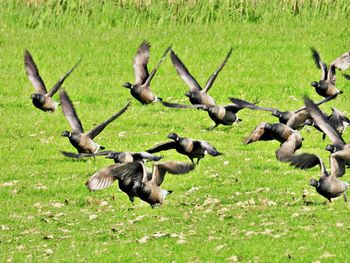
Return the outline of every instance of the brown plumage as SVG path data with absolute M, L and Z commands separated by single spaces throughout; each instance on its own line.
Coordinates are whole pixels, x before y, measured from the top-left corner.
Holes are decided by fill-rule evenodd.
M 207 82 L 203 90 L 195 78 L 194 78 L 186 67 L 176 54 L 171 50 L 171 59 L 174 66 L 178 74 L 186 83 L 189 87 L 190 91 L 185 94 L 189 99 L 192 104 L 201 104 L 209 106 L 215 106 L 215 100 L 211 96 L 207 94 L 221 70 L 222 70 L 229 58 L 232 52 L 232 48 L 231 48 L 223 61 L 216 70 L 210 77 Z
M 58 108 L 58 103 L 53 100 L 52 97 L 58 90 L 62 85 L 67 77 L 71 74 L 81 61 L 81 59 L 55 84 L 48 93 L 43 80 L 40 75 L 37 67 L 31 55 L 28 50 L 25 50 L 24 55 L 24 61 L 26 73 L 29 79 L 35 88 L 36 92 L 31 95 L 33 105 L 43 111 L 53 112 Z
M 108 119 L 99 125 L 95 126 L 92 130 L 84 133 L 82 124 L 77 115 L 73 105 L 67 93 L 63 89 L 60 93 L 60 99 L 63 113 L 68 121 L 71 127 L 72 131 L 64 131 L 62 134 L 63 137 L 68 137 L 72 145 L 76 148 L 79 153 L 96 153 L 100 149 L 104 149 L 104 147 L 94 142 L 93 140 L 106 126 L 117 118 L 125 112 L 130 105 L 130 101 L 118 112 Z
M 258 141 L 263 141 L 276 140 L 281 143 L 280 148 L 276 152 L 276 158 L 280 161 L 287 161 L 290 157 L 294 155 L 295 151 L 301 148 L 303 139 L 298 131 L 292 129 L 286 125 L 279 123 L 271 124 L 263 122 L 258 125 L 249 136 L 245 141 L 245 144 L 249 144 Z
M 160 186 L 164 179 L 165 174 L 168 172 L 172 174 L 184 174 L 194 169 L 194 165 L 180 162 L 167 162 L 154 164 L 153 167 L 152 172 L 148 172 L 146 166 L 141 162 L 130 162 L 132 163 L 119 164 L 115 164 L 102 169 L 93 175 L 91 177 L 86 184 L 88 188 L 93 191 L 96 190 L 100 190 L 110 186 L 115 180 L 119 180 L 119 188 L 129 196 L 129 200 L 133 202 L 135 196 L 148 203 L 153 207 L 162 204 L 165 198 L 172 191 L 163 190 Z
M 167 48 L 158 64 L 155 67 L 149 75 L 147 66 L 149 61 L 150 53 L 150 48 L 151 46 L 149 42 L 143 41 L 139 47 L 133 61 L 133 66 L 135 78 L 135 83 L 133 84 L 127 82 L 123 84 L 123 87 L 130 89 L 130 92 L 133 97 L 143 104 L 148 104 L 162 99 L 155 96 L 150 88 L 150 83 L 152 79 L 155 75 L 157 70 L 162 63 L 165 59 L 171 48 L 172 47 Z
M 341 56 L 335 59 L 330 65 L 327 71 L 327 65 L 322 61 L 318 52 L 312 47 L 312 55 L 316 65 L 322 71 L 321 78 L 318 82 L 314 80 L 311 84 L 315 89 L 318 94 L 324 97 L 327 97 L 333 95 L 341 94 L 342 92 L 336 88 L 335 81 L 336 83 L 336 69 L 343 70 L 341 71 L 348 69 L 350 66 L 350 51 L 346 52 Z

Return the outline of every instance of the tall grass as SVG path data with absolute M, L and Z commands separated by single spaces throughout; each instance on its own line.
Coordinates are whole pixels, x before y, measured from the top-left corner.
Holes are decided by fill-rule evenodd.
M 73 26 L 82 25 L 116 27 L 126 25 L 136 26 L 140 24 L 164 25 L 169 24 L 177 24 L 181 25 L 192 24 L 226 23 L 232 21 L 257 23 L 268 20 L 273 20 L 281 17 L 288 18 L 297 17 L 310 19 L 331 16 L 335 18 L 341 16 L 347 18 L 350 13 L 350 6 L 347 0 L 341 0 L 337 1 L 331 0 L 326 1 L 316 0 L 221 0 L 200 1 L 196 0 L 161 0 L 157 1 L 147 0 L 106 0 L 102 1 L 82 0 L 73 1 L 65 0 L 17 0 L 13 1 L 1 1 L 0 6 L 0 12 L 2 25 L 21 24 L 29 28 L 48 26 L 52 27 Z

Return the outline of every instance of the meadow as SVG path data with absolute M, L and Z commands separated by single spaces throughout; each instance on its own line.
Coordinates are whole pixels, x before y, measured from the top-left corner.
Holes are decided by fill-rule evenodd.
M 344 262 L 348 260 L 349 206 L 341 197 L 330 204 L 309 185 L 310 178 L 319 178 L 319 167 L 306 171 L 297 170 L 276 160 L 274 151 L 280 146 L 276 141 L 243 145 L 243 141 L 257 124 L 263 121 L 274 123 L 276 119 L 268 113 L 243 110 L 237 114 L 242 122 L 228 127 L 220 126 L 212 131 L 205 130 L 213 124 L 205 112 L 194 110 L 179 110 L 166 108 L 159 104 L 143 106 L 134 99 L 129 110 L 104 130 L 95 140 L 100 144 L 117 151 L 142 151 L 166 140 L 167 133 L 174 132 L 186 137 L 207 140 L 225 155 L 214 158 L 208 155 L 190 174 L 175 176 L 167 175 L 162 186 L 173 191 L 162 207 L 154 209 L 137 199 L 133 205 L 116 185 L 103 191 L 89 192 L 84 185 L 90 175 L 112 162 L 104 158 L 77 160 L 65 158 L 59 151 L 76 151 L 60 133 L 70 127 L 60 109 L 52 115 L 35 109 L 29 97 L 34 90 L 25 73 L 22 52 L 27 48 L 32 54 L 47 86 L 52 86 L 80 57 L 83 61 L 63 85 L 70 96 L 86 130 L 106 119 L 125 105 L 130 96 L 129 91 L 121 86 L 124 82 L 133 80 L 132 59 L 140 43 L 145 39 L 152 42 L 150 68 L 154 66 L 170 44 L 202 86 L 233 46 L 233 54 L 210 91 L 218 104 L 226 105 L 230 96 L 285 110 L 301 108 L 304 94 L 316 101 L 321 99 L 310 85 L 311 81 L 319 79 L 320 74 L 311 57 L 310 47 L 315 47 L 327 63 L 349 49 L 348 7 L 345 0 L 322 5 L 322 1 L 272 1 L 265 6 L 254 1 L 229 1 L 201 3 L 178 1 L 173 6 L 162 1 L 152 6 L 138 6 L 131 2 L 106 2 L 102 7 L 90 1 L 79 1 L 77 7 L 52 2 L 0 2 L 0 114 L 2 122 L 0 128 L 1 147 L 0 210 L 0 262 L 44 261 L 87 262 L 279 262 L 284 261 L 307 262 Z M 152 90 L 165 101 L 189 103 L 184 94 L 188 89 L 167 58 L 152 81 Z M 317 153 L 323 157 L 328 167 L 328 152 L 323 150 L 328 141 L 312 128 L 301 130 L 304 141 L 300 152 Z M 349 115 L 350 83 L 337 72 L 337 86 L 345 93 L 321 108 L 327 112 L 334 106 Z M 189 161 L 186 157 L 172 151 L 162 152 L 165 160 Z M 346 142 L 350 136 L 347 130 L 344 135 Z M 296 7 L 292 2 L 305 4 Z

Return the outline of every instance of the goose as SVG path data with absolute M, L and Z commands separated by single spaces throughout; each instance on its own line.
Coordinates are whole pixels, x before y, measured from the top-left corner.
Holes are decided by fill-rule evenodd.
M 122 164 L 114 164 L 102 169 L 90 177 L 86 184 L 89 190 L 94 191 L 106 188 L 113 184 L 115 180 L 119 180 L 119 188 L 128 195 L 130 201 L 134 203 L 134 197 L 137 196 L 142 200 L 150 204 L 153 208 L 158 205 L 162 204 L 166 196 L 172 192 L 161 188 L 161 185 L 167 172 L 173 174 L 183 174 L 193 170 L 195 166 L 191 164 L 169 161 L 171 162 L 166 162 L 154 164 L 153 167 L 152 172 L 148 172 L 146 166 L 141 162 L 130 162 Z
M 165 59 L 171 48 L 171 45 L 167 48 L 158 64 L 155 67 L 149 75 L 147 65 L 149 61 L 150 53 L 150 48 L 151 46 L 149 42 L 143 41 L 139 47 L 133 61 L 133 66 L 135 78 L 135 83 L 133 84 L 127 82 L 122 85 L 124 87 L 130 89 L 130 92 L 133 97 L 143 104 L 150 104 L 150 103 L 162 100 L 162 99 L 155 96 L 150 88 L 150 83 L 157 71 L 159 67 Z
M 342 91 L 338 90 L 335 85 L 336 77 L 336 68 L 343 71 L 350 67 L 350 50 L 334 60 L 330 65 L 327 72 L 327 66 L 321 59 L 319 54 L 315 48 L 311 48 L 312 55 L 316 65 L 322 72 L 320 81 L 313 81 L 311 84 L 315 89 L 317 93 L 321 96 L 326 97 L 333 95 L 337 95 L 342 93 Z
M 176 54 L 171 50 L 171 59 L 174 66 L 178 74 L 186 83 L 189 86 L 190 90 L 185 94 L 189 99 L 192 104 L 201 104 L 209 106 L 215 106 L 215 101 L 208 93 L 208 92 L 212 86 L 221 70 L 222 70 L 229 58 L 232 52 L 232 47 L 227 54 L 224 60 L 209 78 L 203 90 L 199 84 Z
M 174 149 L 179 153 L 188 156 L 188 157 L 194 165 L 194 158 L 197 158 L 197 165 L 201 159 L 204 158 L 205 154 L 208 154 L 215 157 L 216 156 L 222 155 L 222 153 L 218 152 L 215 147 L 214 147 L 207 142 L 202 140 L 195 140 L 188 138 L 178 136 L 176 133 L 170 133 L 167 137 L 173 141 L 171 141 L 162 143 L 157 145 L 145 151 L 149 153 L 153 153 L 167 150 Z
M 276 158 L 280 161 L 288 161 L 291 156 L 294 155 L 295 151 L 301 148 L 303 139 L 299 132 L 295 130 L 284 124 L 278 123 L 271 124 L 263 122 L 256 126 L 256 127 L 245 141 L 244 144 L 250 144 L 254 142 L 261 141 L 265 141 L 276 140 L 281 143 L 280 148 L 275 152 Z
M 263 107 L 257 105 L 241 99 L 231 97 L 230 99 L 233 103 L 242 108 L 247 108 L 253 110 L 258 110 L 267 111 L 271 112 L 273 116 L 278 118 L 280 123 L 284 124 L 288 126 L 293 129 L 299 129 L 303 128 L 306 124 L 308 119 L 310 119 L 310 114 L 306 111 L 305 106 L 296 110 L 292 111 L 280 111 L 279 109 Z M 338 95 L 332 95 L 318 102 L 317 105 L 320 105 L 333 99 Z
M 28 50 L 25 50 L 24 55 L 24 61 L 26 73 L 29 79 L 34 87 L 36 92 L 31 95 L 32 102 L 35 107 L 43 111 L 49 112 L 53 112 L 58 108 L 58 103 L 52 99 L 53 95 L 57 92 L 64 82 L 65 80 L 74 70 L 80 63 L 81 59 L 62 77 L 58 81 L 52 88 L 48 93 L 44 82 L 40 75 L 37 67 L 32 56 Z
M 72 132 L 66 131 L 62 132 L 61 136 L 67 137 L 72 145 L 77 149 L 78 153 L 95 153 L 104 148 L 105 147 L 101 146 L 93 141 L 94 137 L 95 137 L 103 131 L 106 126 L 125 112 L 128 108 L 130 104 L 130 101 L 118 112 L 108 119 L 99 125 L 95 126 L 92 130 L 84 133 L 82 123 L 78 117 L 73 105 L 65 90 L 60 91 L 60 100 L 62 107 L 63 114 L 64 114 L 72 129 Z

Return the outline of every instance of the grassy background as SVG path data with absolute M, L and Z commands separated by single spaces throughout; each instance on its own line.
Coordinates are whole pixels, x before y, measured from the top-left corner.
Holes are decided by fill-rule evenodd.
M 258 143 L 244 147 L 242 141 L 258 123 L 277 121 L 267 113 L 244 110 L 237 115 L 244 121 L 231 127 L 219 127 L 211 132 L 204 130 L 213 124 L 205 112 L 167 109 L 158 104 L 143 107 L 135 100 L 127 112 L 108 127 L 95 141 L 113 150 L 141 151 L 165 140 L 168 133 L 173 131 L 188 137 L 207 140 L 225 154 L 217 158 L 205 157 L 193 173 L 181 176 L 167 176 L 163 187 L 175 191 L 160 209 L 153 209 L 138 200 L 133 206 L 116 185 L 104 191 L 89 193 L 83 185 L 90 175 L 111 163 L 103 158 L 78 161 L 64 158 L 58 150 L 74 151 L 68 140 L 58 135 L 69 127 L 60 110 L 52 115 L 34 109 L 28 96 L 34 91 L 25 74 L 23 63 L 23 49 L 30 49 L 45 82 L 49 87 L 82 56 L 83 62 L 63 84 L 74 103 L 86 130 L 99 123 L 121 108 L 131 95 L 120 84 L 133 80 L 132 59 L 139 44 L 146 38 L 152 43 L 150 67 L 155 65 L 166 47 L 170 44 L 200 83 L 204 84 L 232 46 L 235 51 L 210 92 L 219 104 L 228 104 L 229 95 L 249 100 L 260 99 L 260 104 L 283 109 L 295 109 L 301 106 L 304 93 L 315 100 L 321 99 L 308 84 L 319 79 L 320 71 L 314 66 L 309 48 L 314 45 L 327 63 L 349 49 L 348 8 L 345 1 L 304 1 L 296 12 L 292 1 L 273 1 L 269 6 L 259 2 L 226 1 L 202 3 L 164 2 L 136 5 L 132 2 L 107 2 L 103 5 L 96 5 L 92 1 L 80 2 L 75 6 L 63 0 L 59 6 L 53 1 L 42 2 L 17 1 L 0 4 L 0 73 L 1 159 L 2 174 L 0 181 L 0 261 L 168 261 L 185 262 L 258 261 L 344 261 L 348 258 L 349 206 L 340 199 L 327 206 L 308 184 L 310 177 L 318 177 L 318 168 L 307 171 L 295 170 L 275 159 L 274 152 L 280 145 L 276 142 Z M 188 103 L 184 94 L 187 88 L 167 58 L 152 82 L 152 88 L 158 96 L 170 101 Z M 317 153 L 327 159 L 321 135 L 312 130 L 303 129 L 302 134 L 305 139 L 301 151 Z M 329 112 L 332 105 L 349 114 L 349 83 L 338 74 L 338 86 L 345 94 L 321 108 Z M 174 151 L 164 152 L 165 160 L 188 160 Z M 244 6 L 240 13 L 227 6 Z

